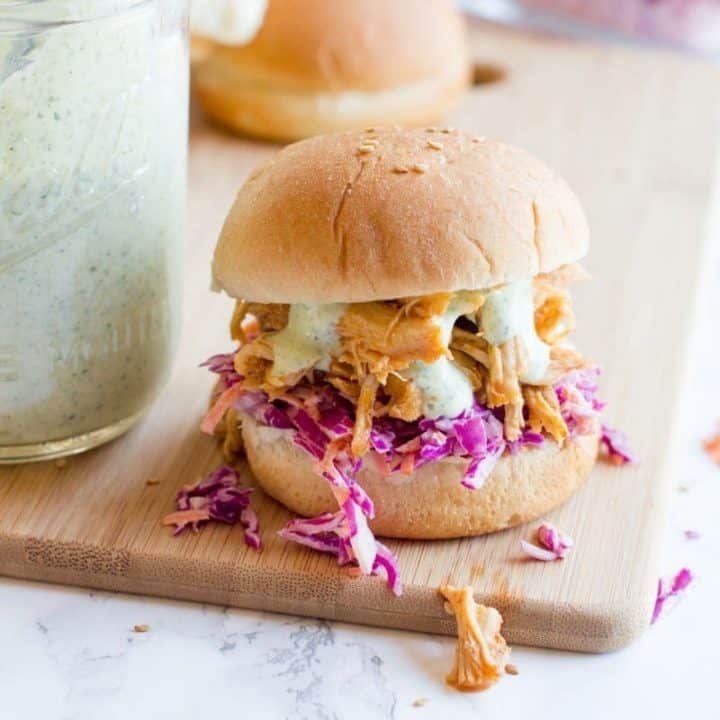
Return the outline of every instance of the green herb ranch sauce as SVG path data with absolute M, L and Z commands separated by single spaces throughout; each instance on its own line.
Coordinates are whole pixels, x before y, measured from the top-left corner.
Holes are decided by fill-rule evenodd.
M 287 328 L 268 337 L 274 352 L 273 375 L 277 377 L 314 366 L 321 370 L 328 370 L 331 355 L 335 353 L 339 344 L 337 324 L 347 306 L 343 304 L 322 305 L 291 305 Z M 490 292 L 486 297 L 481 311 L 483 332 L 490 343 L 499 345 L 517 335 L 521 337 L 528 351 L 528 367 L 520 379 L 525 382 L 537 382 L 545 374 L 549 360 L 549 347 L 538 338 L 534 326 L 534 311 L 532 295 L 532 279 L 508 284 Z M 414 362 L 400 375 L 413 381 L 423 394 L 423 415 L 428 418 L 453 417 L 472 406 L 474 397 L 471 385 L 461 370 L 446 356 L 433 363 Z M 475 307 L 467 294 L 461 291 L 455 294 L 444 314 L 434 318 L 434 322 L 441 328 L 443 344 L 447 347 L 450 342 L 453 326 L 459 317 L 472 311 Z
M 449 358 L 443 357 L 433 363 L 413 362 L 408 369 L 400 373 L 405 377 L 412 380 L 423 396 L 423 416 L 433 418 L 442 416 L 453 417 L 473 406 L 474 397 L 471 385 L 461 370 Z M 469 302 L 463 292 L 457 292 L 444 313 L 433 320 L 441 328 L 443 343 L 447 348 L 450 342 L 453 326 L 459 317 L 473 310 L 473 304 Z
M 314 305 L 297 304 L 291 306 L 286 328 L 268 337 L 273 349 L 274 359 L 272 375 L 278 377 L 314 366 L 326 372 L 329 368 L 330 358 L 338 348 L 340 339 L 337 330 L 337 323 L 347 307 L 344 303 L 332 304 Z
M 510 283 L 490 292 L 487 296 L 482 308 L 482 329 L 485 337 L 490 344 L 499 345 L 517 336 L 522 340 L 527 352 L 527 367 L 519 376 L 520 381 L 528 383 L 538 383 L 545 374 L 549 363 L 550 347 L 541 341 L 536 333 L 534 323 L 533 286 L 531 279 Z
M 153 2 L 122 16 L 68 26 L 32 35 L 0 35 L 0 433 L 0 445 L 25 444 L 65 438 L 111 425 L 144 409 L 158 391 L 168 373 L 178 334 L 181 239 L 183 225 L 187 120 L 187 66 L 185 42 L 177 22 L 162 22 Z

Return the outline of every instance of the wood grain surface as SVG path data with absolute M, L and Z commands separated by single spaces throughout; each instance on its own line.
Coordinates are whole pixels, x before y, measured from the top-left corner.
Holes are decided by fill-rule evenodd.
M 532 531 L 525 526 L 482 538 L 440 542 L 388 542 L 398 556 L 405 584 L 405 595 L 396 599 L 379 579 L 352 579 L 330 559 L 276 539 L 274 533 L 289 517 L 283 509 L 258 493 L 253 501 L 260 514 L 266 548 L 261 555 L 245 547 L 240 529 L 216 525 L 175 538 L 158 521 L 173 508 L 176 489 L 214 469 L 222 460 L 214 442 L 198 431 L 212 378 L 196 365 L 210 354 L 231 349 L 226 329 L 233 302 L 208 291 L 210 251 L 236 189 L 254 163 L 276 151 L 274 146 L 231 138 L 195 119 L 191 142 L 187 264 L 183 342 L 171 383 L 144 420 L 124 438 L 58 467 L 51 463 L 0 468 L 0 572 L 11 576 L 301 614 L 432 632 L 453 633 L 455 626 L 436 597 L 436 587 L 445 581 L 474 584 L 479 599 L 502 610 L 510 642 L 587 651 L 605 651 L 627 644 L 647 627 L 657 579 L 657 541 L 667 477 L 673 472 L 673 422 L 680 393 L 703 245 L 717 230 L 716 173 L 720 111 L 720 84 L 716 70 L 694 61 L 613 47 L 598 47 L 474 25 L 473 46 L 478 61 L 503 69 L 504 80 L 475 87 L 450 122 L 461 129 L 505 139 L 536 152 L 570 181 L 587 209 L 594 241 L 587 265 L 595 279 L 576 292 L 579 347 L 603 366 L 602 394 L 609 401 L 608 420 L 628 431 L 641 462 L 630 469 L 599 465 L 584 489 L 549 518 L 576 539 L 576 547 L 564 561 L 547 564 L 522 559 L 518 540 Z

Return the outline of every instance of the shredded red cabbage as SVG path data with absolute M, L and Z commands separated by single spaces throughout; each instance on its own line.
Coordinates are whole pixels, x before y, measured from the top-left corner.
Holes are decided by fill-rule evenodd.
M 364 574 L 377 574 L 382 568 L 390 586 L 398 595 L 401 591 L 396 560 L 388 548 L 375 540 L 366 522 L 375 516 L 373 503 L 356 480 L 364 462 L 373 462 L 386 474 L 414 471 L 429 463 L 454 457 L 467 463 L 461 484 L 470 491 L 481 487 L 504 452 L 517 453 L 521 448 L 542 446 L 546 441 L 543 435 L 526 428 L 519 439 L 511 442 L 504 437 L 502 409 L 493 410 L 477 403 L 456 417 L 425 418 L 412 422 L 386 417 L 374 418 L 370 437 L 370 451 L 365 458 L 353 459 L 350 449 L 355 412 L 353 403 L 328 384 L 298 385 L 279 398 L 271 401 L 263 392 L 247 390 L 234 400 L 234 406 L 266 426 L 294 431 L 292 440 L 316 461 L 315 469 L 329 484 L 338 502 L 339 511 L 314 518 L 291 520 L 280 533 L 281 537 L 338 557 L 339 564 L 356 563 Z M 599 414 L 603 404 L 596 398 L 598 369 L 570 372 L 555 387 L 562 414 L 572 437 L 594 433 L 599 427 Z M 233 354 L 213 356 L 205 365 L 220 376 L 220 389 L 227 389 L 241 380 L 232 363 Z
M 536 532 L 535 537 L 537 544 L 530 543 L 524 539 L 520 541 L 523 551 L 530 557 L 543 561 L 551 561 L 564 558 L 575 543 L 571 538 L 550 523 L 542 523 L 538 528 Z
M 600 439 L 601 445 L 605 448 L 612 463 L 618 465 L 630 464 L 634 462 L 634 456 L 630 448 L 628 439 L 624 432 L 610 428 L 606 425 L 602 425 Z
M 239 474 L 232 468 L 225 466 L 214 471 L 196 485 L 183 487 L 177 494 L 177 511 L 165 517 L 162 521 L 164 525 L 175 525 L 174 535 L 179 535 L 187 526 L 197 532 L 200 523 L 213 520 L 232 525 L 239 521 L 244 529 L 244 537 L 247 545 L 257 550 L 263 549 L 259 534 L 259 520 L 250 505 L 250 497 L 254 488 L 239 486 Z
M 658 582 L 657 596 L 651 620 L 651 624 L 655 623 L 662 612 L 666 601 L 681 594 L 690 584 L 694 578 L 691 572 L 688 568 L 682 568 L 675 576 L 669 579 L 660 579 Z
M 241 380 L 241 376 L 236 373 L 234 366 L 234 357 L 235 353 L 215 354 L 199 366 L 201 367 L 207 367 L 211 372 L 222 375 L 225 382 L 225 386 L 227 387 Z
M 369 557 L 357 552 L 352 543 L 352 537 L 358 537 L 358 527 L 353 528 L 344 509 L 334 513 L 328 513 L 312 518 L 299 518 L 291 520 L 286 526 L 278 532 L 279 536 L 318 551 L 335 555 L 340 566 L 356 561 L 360 562 L 360 558 Z M 395 557 L 387 547 L 370 536 L 370 541 L 374 546 L 370 565 L 365 574 L 377 575 L 381 572 L 385 573 L 388 585 L 397 596 L 403 592 Z M 363 565 L 358 566 L 363 570 Z

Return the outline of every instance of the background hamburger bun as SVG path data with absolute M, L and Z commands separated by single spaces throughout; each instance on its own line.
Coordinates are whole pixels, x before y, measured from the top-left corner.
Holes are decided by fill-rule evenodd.
M 486 534 L 535 519 L 564 502 L 578 489 L 593 468 L 598 448 L 598 436 L 586 436 L 565 444 L 562 448 L 550 441 L 540 448 L 526 449 L 515 455 L 506 454 L 499 460 L 490 477 L 482 487 L 472 492 L 459 484 L 467 462 L 456 458 L 430 463 L 411 475 L 396 474 L 386 478 L 375 470 L 371 458 L 366 459 L 357 479 L 376 505 L 376 518 L 370 522 L 371 529 L 380 536 L 413 539 L 443 539 Z M 292 442 L 292 431 L 280 430 L 257 424 L 251 417 L 243 416 L 242 431 L 249 464 L 262 489 L 297 515 L 314 516 L 326 511 L 335 512 L 338 506 L 325 480 L 313 471 L 314 460 Z
M 195 33 L 192 33 L 190 37 L 190 59 L 191 65 L 196 65 L 206 60 L 213 51 L 216 45 L 212 39 L 206 36 Z
M 231 296 L 259 302 L 288 303 L 360 302 L 466 289 L 480 289 L 550 271 L 585 255 L 589 243 L 587 223 L 577 198 L 562 179 L 525 151 L 494 141 L 470 137 L 456 131 L 388 128 L 367 132 L 352 132 L 313 138 L 288 146 L 254 171 L 241 188 L 223 227 L 213 260 L 214 281 Z
M 286 140 L 377 124 L 422 124 L 444 116 L 469 84 L 470 72 L 464 19 L 451 0 L 270 0 L 262 27 L 250 43 L 238 46 L 217 45 L 201 64 L 194 68 L 194 86 L 201 105 L 212 118 L 231 129 L 269 139 Z

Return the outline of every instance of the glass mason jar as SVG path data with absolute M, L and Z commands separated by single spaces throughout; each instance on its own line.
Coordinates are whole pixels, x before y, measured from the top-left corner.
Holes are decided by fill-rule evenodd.
M 74 454 L 112 439 L 128 429 L 148 407 L 166 381 L 179 336 L 181 263 L 185 201 L 188 103 L 187 0 L 0 0 L 0 462 L 15 462 Z

